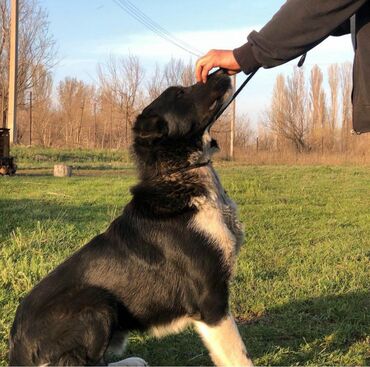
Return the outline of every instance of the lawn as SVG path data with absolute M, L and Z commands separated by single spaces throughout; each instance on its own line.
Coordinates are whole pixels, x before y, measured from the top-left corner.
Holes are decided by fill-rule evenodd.
M 232 285 L 231 308 L 238 321 L 242 336 L 255 363 L 259 365 L 370 365 L 369 353 L 370 331 L 369 309 L 370 209 L 370 167 L 258 167 L 218 164 L 222 180 L 230 196 L 237 202 L 246 233 L 245 243 L 240 254 L 235 278 Z M 0 364 L 7 364 L 7 338 L 17 304 L 36 282 L 70 254 L 104 229 L 130 199 L 129 189 L 136 181 L 135 172 L 131 164 L 117 156 L 118 163 L 109 165 L 110 155 L 97 164 L 94 157 L 86 159 L 75 176 L 69 179 L 57 179 L 48 174 L 52 160 L 42 154 L 34 168 L 43 167 L 43 170 L 20 170 L 18 177 L 0 179 L 0 284 Z M 140 355 L 152 365 L 207 365 L 211 363 L 198 337 L 191 329 L 179 335 L 157 340 L 146 335 L 136 334 L 131 336 L 127 355 Z M 69 157 L 64 160 L 76 162 L 78 158 Z

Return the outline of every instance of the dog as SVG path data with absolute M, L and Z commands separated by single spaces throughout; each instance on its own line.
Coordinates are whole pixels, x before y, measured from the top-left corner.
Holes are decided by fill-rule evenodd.
M 141 112 L 133 126 L 133 151 L 139 174 L 139 183 L 131 189 L 132 198 L 119 217 L 112 222 L 107 230 L 93 239 L 54 270 L 32 289 L 19 305 L 11 331 L 9 360 L 11 365 L 90 365 L 105 364 L 110 353 L 121 353 L 129 332 L 136 331 L 150 332 L 158 337 L 171 333 L 177 333 L 190 325 L 199 333 L 214 363 L 220 366 L 248 366 L 252 365 L 234 320 L 229 311 L 229 285 L 238 251 L 243 241 L 243 229 L 237 218 L 236 207 L 223 188 L 210 160 L 214 152 L 218 150 L 217 142 L 211 138 L 210 131 L 215 116 L 232 93 L 230 78 L 221 70 L 210 76 L 206 84 L 199 83 L 189 87 L 171 86 Z

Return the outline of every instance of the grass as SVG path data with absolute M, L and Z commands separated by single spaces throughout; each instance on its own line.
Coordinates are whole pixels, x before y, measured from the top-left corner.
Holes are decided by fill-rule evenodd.
M 245 226 L 246 240 L 240 254 L 235 278 L 232 285 L 231 308 L 238 321 L 241 334 L 256 365 L 369 365 L 370 322 L 369 317 L 370 199 L 370 167 L 258 167 L 222 165 L 219 170 L 223 183 L 230 195 L 239 205 L 240 216 Z M 0 177 L 0 284 L 0 364 L 7 364 L 7 338 L 18 302 L 38 280 L 92 237 L 104 230 L 130 199 L 129 189 L 136 180 L 134 171 L 128 161 L 116 159 L 120 170 L 96 169 L 96 160 L 89 162 L 86 154 L 85 167 L 70 179 L 59 179 L 46 175 L 49 171 L 47 165 L 61 158 L 53 158 L 35 164 L 36 171 L 22 171 L 14 178 Z M 141 356 L 152 365 L 207 365 L 211 363 L 203 346 L 191 329 L 179 335 L 157 340 L 146 335 L 134 334 L 130 339 L 128 354 Z M 68 156 L 64 161 L 82 160 Z M 109 165 L 109 155 L 101 161 Z M 22 163 L 21 167 L 27 168 L 27 163 Z
M 64 163 L 70 165 L 74 168 L 82 170 L 83 169 L 119 169 L 128 166 L 132 166 L 129 155 L 127 151 L 117 150 L 98 149 L 94 150 L 82 149 L 64 149 L 32 147 L 14 146 L 10 154 L 16 158 L 17 164 L 20 169 L 33 170 L 43 168 L 52 168 L 55 163 Z

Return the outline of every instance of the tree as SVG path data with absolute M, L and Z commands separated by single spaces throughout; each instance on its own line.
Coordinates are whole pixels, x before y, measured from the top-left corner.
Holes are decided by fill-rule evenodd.
M 55 64 L 56 51 L 54 38 L 49 31 L 48 13 L 42 8 L 37 0 L 22 0 L 19 6 L 19 51 L 18 56 L 19 60 L 18 65 L 18 107 L 24 107 L 26 103 L 26 92 L 31 89 L 38 81 L 37 79 L 39 68 L 43 67 L 45 71 L 49 72 Z M 0 75 L 3 125 L 6 125 L 5 119 L 8 103 L 8 66 L 10 42 L 10 27 L 9 4 L 7 0 L 0 0 L 0 18 L 2 33 L 0 44 Z
M 45 147 L 48 147 L 52 145 L 52 140 L 55 130 L 53 127 L 52 123 L 54 115 L 52 98 L 53 88 L 53 81 L 51 73 L 47 71 L 40 65 L 35 71 L 33 77 L 37 80 L 33 82 L 32 97 L 32 110 L 33 138 L 35 143 Z
M 193 63 L 192 64 L 191 59 L 188 64 L 185 64 L 183 60 L 179 59 L 172 58 L 164 67 L 163 73 L 164 77 L 164 81 L 165 87 L 173 86 L 176 85 L 189 86 L 195 83 L 195 75 Z
M 310 99 L 310 103 L 311 129 L 312 135 L 317 135 L 317 130 L 320 129 L 322 130 L 325 126 L 325 122 L 327 117 L 326 102 L 326 96 L 325 92 L 323 88 L 323 74 L 320 68 L 316 65 L 311 69 L 310 82 L 310 91 L 309 95 Z
M 156 64 L 155 70 L 153 74 L 147 84 L 147 91 L 150 101 L 151 101 L 157 98 L 165 89 L 164 76 L 158 64 Z
M 278 136 L 291 142 L 297 151 L 301 152 L 308 149 L 307 134 L 309 130 L 309 125 L 307 115 L 307 93 L 305 87 L 304 73 L 302 69 L 295 68 L 292 77 L 288 77 L 286 82 L 283 75 L 278 75 L 273 93 L 272 101 L 270 109 L 268 113 L 269 126 Z
M 162 71 L 158 64 L 157 64 L 154 72 L 151 78 L 147 84 L 147 93 L 150 100 L 151 101 L 158 97 L 165 89 L 171 86 L 176 85 L 181 85 L 186 87 L 195 84 L 195 74 L 193 62 L 191 60 L 186 64 L 180 59 L 176 59 L 172 58 L 164 67 Z
M 91 119 L 94 97 L 95 91 L 93 86 L 88 85 L 84 82 L 76 79 L 67 77 L 59 83 L 58 89 L 58 93 L 60 112 L 61 122 L 64 133 L 64 140 L 66 145 L 80 146 L 82 142 L 83 132 L 83 127 L 87 114 Z
M 345 63 L 340 66 L 340 84 L 341 88 L 342 108 L 342 121 L 341 132 L 342 146 L 342 150 L 348 149 L 349 137 L 350 132 L 352 123 L 352 103 L 351 99 L 352 91 L 352 63 Z
M 251 123 L 250 119 L 247 115 L 243 115 L 241 116 L 237 116 L 235 130 L 235 147 L 243 149 L 246 149 L 252 142 L 253 135 L 254 135 L 253 131 L 251 127 Z
M 126 148 L 129 144 L 131 128 L 136 115 L 141 106 L 139 103 L 139 97 L 141 92 L 139 88 L 144 76 L 144 71 L 137 56 L 130 55 L 125 58 L 120 58 L 110 57 L 106 64 L 98 66 L 98 75 L 100 87 L 106 99 L 110 99 L 110 118 L 112 119 L 113 112 L 118 112 L 124 123 L 122 127 L 125 132 L 124 137 Z M 121 146 L 122 134 L 119 134 L 117 145 Z
M 334 131 L 337 125 L 338 115 L 338 102 L 339 80 L 339 68 L 338 64 L 333 64 L 329 66 L 328 71 L 328 79 L 330 90 L 330 101 L 331 99 L 330 110 L 329 127 L 331 131 Z

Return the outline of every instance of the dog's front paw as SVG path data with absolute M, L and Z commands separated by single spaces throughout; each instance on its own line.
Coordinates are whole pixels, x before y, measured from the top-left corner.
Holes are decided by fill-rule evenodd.
M 149 366 L 147 362 L 144 360 L 138 357 L 131 357 L 126 359 L 112 363 L 109 363 L 108 366 L 117 366 L 136 367 L 145 367 Z

